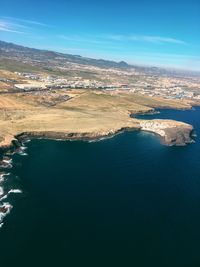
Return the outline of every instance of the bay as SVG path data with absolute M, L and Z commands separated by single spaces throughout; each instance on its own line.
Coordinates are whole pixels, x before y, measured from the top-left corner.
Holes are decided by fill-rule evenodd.
M 10 195 L 8 200 L 13 206 L 11 212 L 4 220 L 4 224 L 0 231 L 0 267 L 37 266 L 169 266 L 200 266 L 200 138 L 200 107 L 194 110 L 186 111 L 162 110 L 160 114 L 146 115 L 142 117 L 172 119 L 188 122 L 194 126 L 196 134 L 195 143 L 182 147 L 170 147 L 162 145 L 157 137 L 152 134 L 143 132 L 127 132 L 99 142 L 34 140 L 26 144 L 28 156 L 13 155 L 12 179 L 7 178 L 7 187 L 14 183 L 24 192 L 18 196 L 14 194 Z

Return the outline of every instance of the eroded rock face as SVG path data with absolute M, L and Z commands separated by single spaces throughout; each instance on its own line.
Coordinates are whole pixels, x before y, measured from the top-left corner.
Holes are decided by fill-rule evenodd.
M 191 137 L 193 129 L 193 126 L 185 123 L 171 120 L 142 120 L 144 121 L 140 121 L 141 130 L 146 131 L 152 132 L 159 135 L 162 139 L 163 142 L 168 145 L 184 145 L 192 142 L 192 138 Z
M 163 143 L 170 145 L 184 145 L 192 142 L 191 135 L 193 128 L 191 125 L 181 122 L 170 120 L 147 120 L 131 119 L 125 126 L 117 128 L 112 128 L 107 130 L 103 130 L 86 132 L 73 132 L 41 131 L 34 131 L 26 132 L 16 135 L 13 139 L 9 136 L 2 146 L 0 142 L 0 149 L 5 148 L 19 148 L 22 142 L 28 138 L 36 138 L 70 140 L 96 140 L 108 137 L 121 132 L 127 131 L 140 130 L 152 132 L 158 135 L 162 138 Z
M 8 210 L 8 208 L 4 206 L 3 206 L 1 207 L 0 208 L 0 213 L 6 213 Z

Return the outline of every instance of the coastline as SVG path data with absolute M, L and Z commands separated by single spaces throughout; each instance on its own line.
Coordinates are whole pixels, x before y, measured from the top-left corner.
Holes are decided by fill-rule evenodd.
M 70 141 L 90 141 L 94 142 L 109 138 L 127 131 L 143 131 L 150 132 L 159 137 L 161 144 L 171 146 L 173 145 L 178 146 L 182 146 L 193 142 L 192 135 L 194 129 L 192 125 L 185 123 L 173 120 L 160 120 L 156 119 L 148 120 L 142 120 L 131 118 L 131 114 L 129 114 L 129 118 L 126 123 L 123 123 L 122 127 L 116 127 L 111 129 L 105 130 L 83 132 L 79 131 L 64 132 L 54 131 L 27 131 L 14 135 L 8 134 L 5 138 L 0 144 L 0 168 L 2 172 L 0 174 L 1 181 L 0 182 L 0 200 L 3 201 L 0 205 L 0 229 L 3 225 L 3 220 L 6 215 L 10 213 L 12 206 L 10 203 L 4 201 L 10 193 L 21 193 L 21 190 L 17 189 L 11 189 L 7 192 L 4 192 L 4 188 L 3 185 L 5 176 L 10 174 L 8 172 L 12 167 L 12 155 L 16 153 L 22 155 L 28 155 L 23 151 L 26 149 L 25 144 L 28 141 L 34 139 L 44 139 Z M 150 109 L 149 114 L 152 114 L 155 110 Z M 144 112 L 146 114 L 149 112 Z
M 46 131 L 24 132 L 17 135 L 12 138 L 5 138 L 4 142 L 0 143 L 0 152 L 5 153 L 10 150 L 14 150 L 20 148 L 24 141 L 25 143 L 27 139 L 41 139 L 48 140 L 69 141 L 98 141 L 104 139 L 111 138 L 116 135 L 122 133 L 126 131 L 135 131 L 140 130 L 140 127 L 122 127 L 115 131 L 111 129 L 110 131 L 106 132 L 92 132 L 94 133 L 86 132 L 67 132 Z
M 192 142 L 192 134 L 194 130 L 193 126 L 185 123 L 171 120 L 137 120 L 138 126 L 131 126 L 123 127 L 116 129 L 111 129 L 107 131 L 91 132 L 70 132 L 48 131 L 39 131 L 23 132 L 14 136 L 10 135 L 6 136 L 5 137 L 4 141 L 0 143 L 0 152 L 1 152 L 14 151 L 22 146 L 23 142 L 29 139 L 48 139 L 52 140 L 75 141 L 98 141 L 107 138 L 111 138 L 116 135 L 128 131 L 145 131 L 150 132 L 154 134 L 160 138 L 162 144 L 167 145 L 184 145 L 188 144 Z M 149 114 L 154 114 L 151 110 Z M 180 139 L 180 134 L 184 137 Z M 144 113 L 148 115 L 148 112 Z
M 31 106 L 27 106 L 27 111 L 18 109 L 19 115 L 15 115 L 12 119 L 12 109 L 8 111 L 8 119 L 3 117 L 0 119 L 2 130 L 0 137 L 0 151 L 14 150 L 20 147 L 24 138 L 32 139 L 34 138 L 60 140 L 73 140 L 94 141 L 111 137 L 119 133 L 126 131 L 132 131 L 139 130 L 151 132 L 159 136 L 162 142 L 166 145 L 184 145 L 192 141 L 191 134 L 193 131 L 193 126 L 185 123 L 172 120 L 145 120 L 136 117 L 145 114 L 153 114 L 157 113 L 157 109 L 162 110 L 166 109 L 177 110 L 187 110 L 192 109 L 195 103 L 190 103 L 178 101 L 171 101 L 164 99 L 144 98 L 135 94 L 111 96 L 112 95 L 90 91 L 84 93 L 73 99 L 54 108 L 42 108 L 38 106 L 33 109 Z M 149 127 L 144 126 L 144 121 L 148 124 L 155 123 Z M 184 138 L 180 138 L 180 132 Z

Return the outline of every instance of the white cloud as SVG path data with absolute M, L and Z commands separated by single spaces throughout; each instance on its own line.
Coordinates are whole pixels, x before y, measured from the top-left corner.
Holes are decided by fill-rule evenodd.
M 107 35 L 107 38 L 112 40 L 119 41 L 134 41 L 147 42 L 161 44 L 167 43 L 176 44 L 186 44 L 186 42 L 185 41 L 170 37 L 153 36 L 147 35 Z
M 111 40 L 110 40 L 93 35 L 87 35 L 83 36 L 79 35 L 58 35 L 58 38 L 60 38 L 67 41 L 80 44 L 88 44 L 102 47 L 102 45 L 107 45 L 107 48 L 114 44 L 113 43 Z
M 13 33 L 30 33 L 34 28 L 35 27 L 49 27 L 49 26 L 45 24 L 38 21 L 28 20 L 21 19 L 9 17 L 0 17 L 0 31 L 8 32 Z
M 17 33 L 23 33 L 25 32 L 20 31 L 19 27 L 20 29 L 19 25 L 16 25 L 12 23 L 6 22 L 8 21 L 0 20 L 0 31 L 8 32 Z
M 185 41 L 170 37 L 153 36 L 147 35 L 125 35 L 105 34 L 102 34 L 98 35 L 60 35 L 59 38 L 66 39 L 64 40 L 80 43 L 102 44 L 113 44 L 114 41 L 119 43 L 126 42 L 141 42 L 159 44 L 171 44 L 184 45 L 188 44 Z
M 39 26 L 49 27 L 50 26 L 46 24 L 41 22 L 32 20 L 22 19 L 11 17 L 1 17 L 4 19 L 10 21 L 16 22 L 20 22 L 24 24 L 38 25 Z

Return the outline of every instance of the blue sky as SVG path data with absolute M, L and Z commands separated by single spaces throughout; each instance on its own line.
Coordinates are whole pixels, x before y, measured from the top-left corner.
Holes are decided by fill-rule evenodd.
M 123 60 L 134 64 L 164 66 L 188 69 L 200 70 L 200 0 L 158 0 L 100 0 L 61 0 L 53 1 L 42 0 L 38 1 L 34 0 L 1 0 L 0 15 L 0 40 L 8 41 L 32 47 L 59 51 L 65 53 L 78 54 L 89 57 L 110 59 L 119 61 Z

